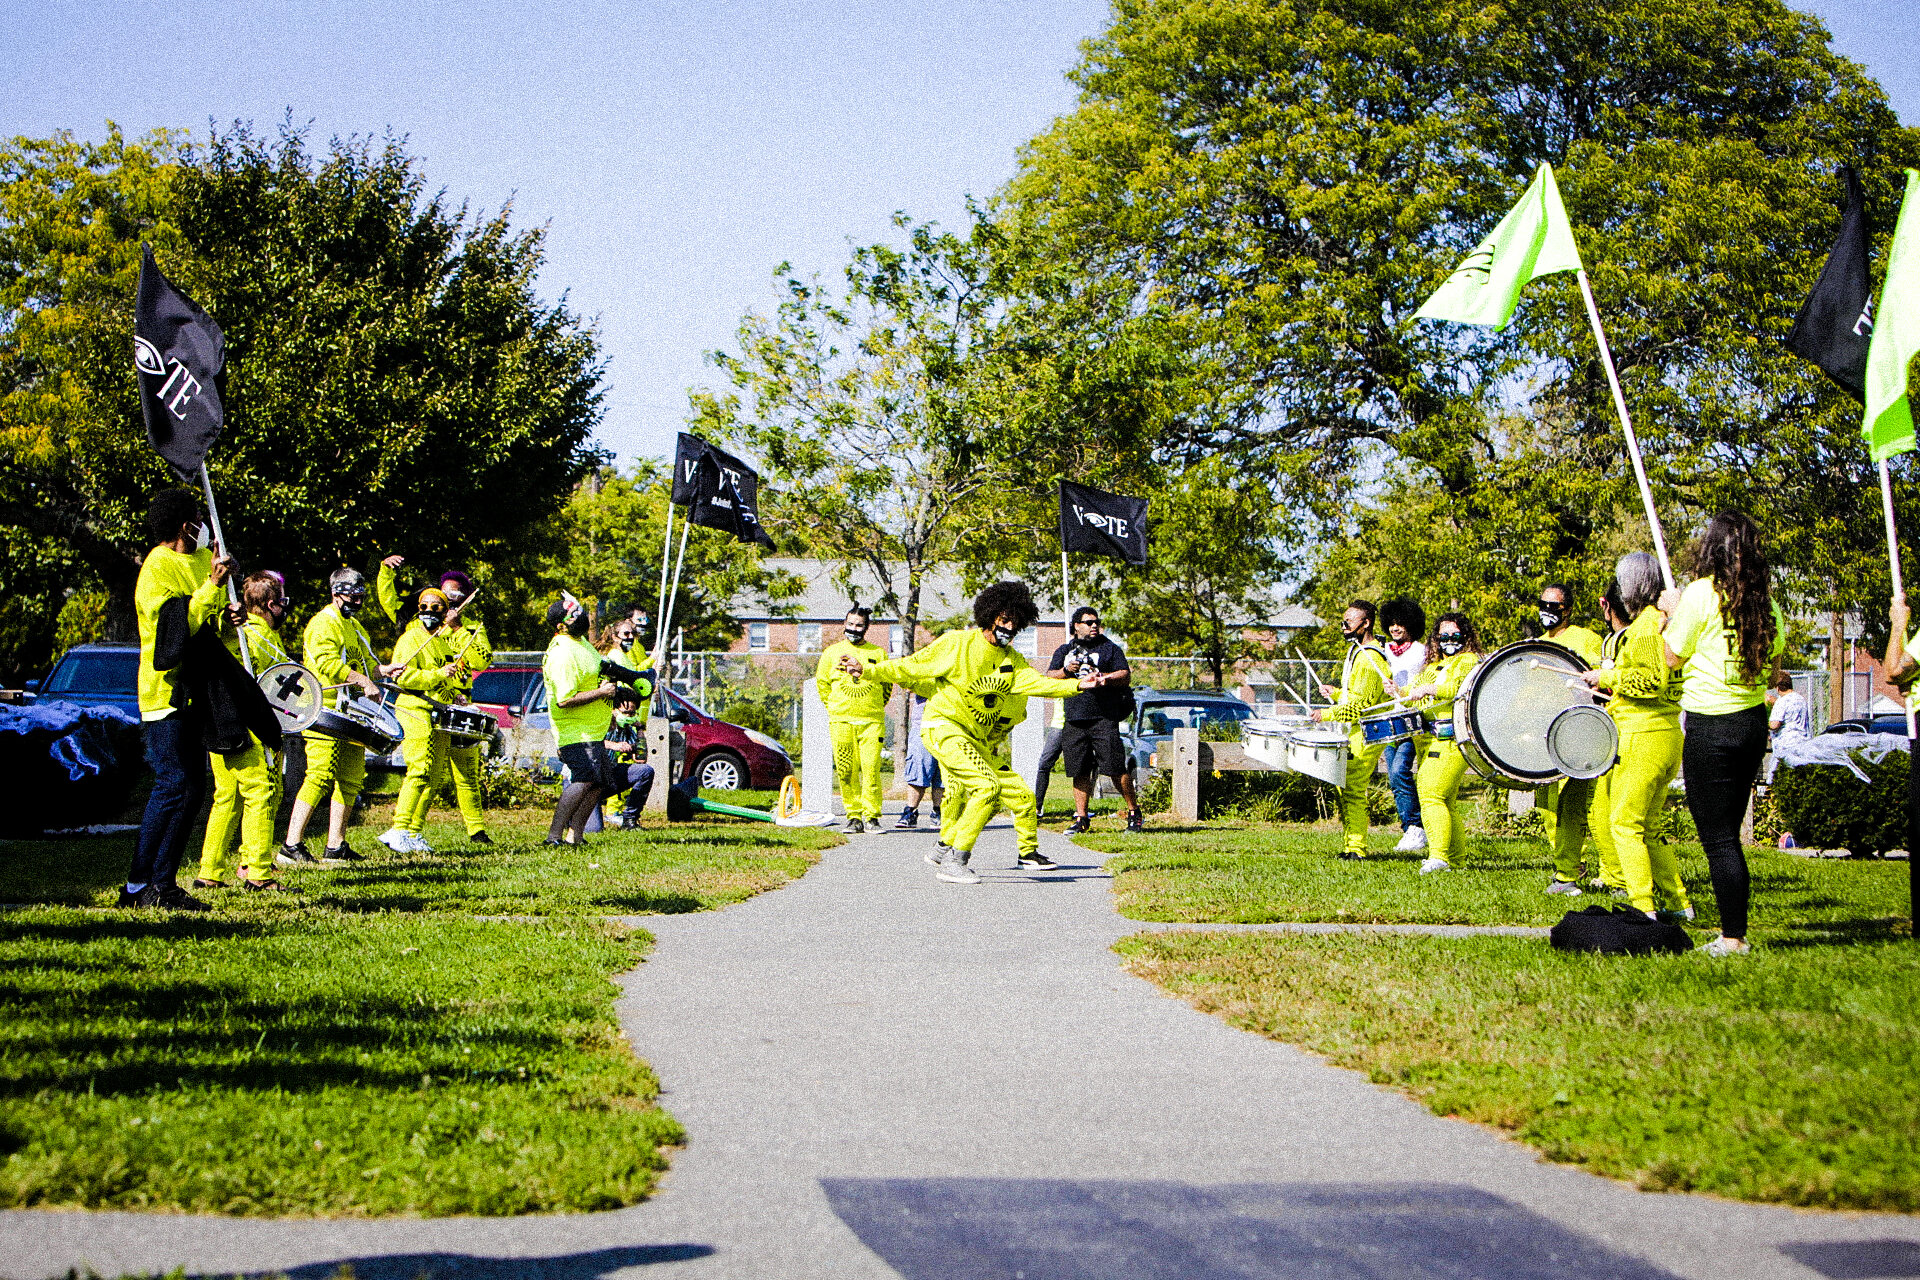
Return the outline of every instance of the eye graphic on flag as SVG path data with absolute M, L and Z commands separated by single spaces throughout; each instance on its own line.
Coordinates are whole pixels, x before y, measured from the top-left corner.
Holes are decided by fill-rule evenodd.
M 136 370 L 141 373 L 162 377 L 166 376 L 167 370 L 165 361 L 156 346 L 144 337 L 136 335 L 134 339 L 134 353 Z

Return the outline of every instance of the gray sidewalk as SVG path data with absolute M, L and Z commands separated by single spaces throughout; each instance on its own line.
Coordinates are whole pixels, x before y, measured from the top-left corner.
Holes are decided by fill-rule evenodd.
M 939 884 L 922 861 L 930 833 L 857 837 L 797 883 L 720 913 L 641 919 L 660 939 L 652 960 L 625 978 L 620 1011 L 636 1049 L 653 1063 L 690 1138 L 653 1201 L 618 1213 L 517 1219 L 279 1222 L 153 1215 L 13 1212 L 0 1215 L 0 1274 L 25 1280 L 90 1268 L 104 1275 L 184 1267 L 194 1277 L 283 1270 L 310 1280 L 349 1262 L 360 1280 L 604 1276 L 619 1272 L 694 1277 L 1058 1278 L 1497 1277 L 1501 1280 L 1920 1276 L 1920 1218 L 1812 1213 L 1637 1191 L 1537 1159 L 1526 1149 L 1198 1012 L 1121 971 L 1111 942 L 1145 927 L 1116 917 L 1099 859 L 1053 835 L 1042 838 L 1061 871 L 1013 871 L 1011 831 L 995 828 L 975 856 L 988 878 L 977 888 Z

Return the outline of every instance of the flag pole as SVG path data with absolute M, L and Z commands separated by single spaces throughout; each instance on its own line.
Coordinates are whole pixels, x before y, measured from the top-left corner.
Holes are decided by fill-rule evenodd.
M 1614 403 L 1622 426 L 1665 583 L 1670 588 L 1676 585 L 1664 539 L 1662 527 L 1655 506 L 1639 446 L 1587 275 L 1583 269 L 1579 269 L 1577 278 L 1608 380 Z
M 665 615 L 667 600 L 669 564 L 672 546 L 672 528 L 674 513 L 674 505 L 670 498 L 666 510 L 665 532 L 663 538 L 662 567 L 656 610 L 654 617 L 656 628 L 656 648 L 659 647 L 665 624 Z
M 1062 606 L 1063 628 L 1063 643 L 1071 643 L 1072 639 L 1070 616 L 1070 604 L 1068 566 L 1068 553 L 1063 546 L 1061 557 Z
M 682 523 L 682 536 L 674 567 L 671 591 L 667 597 L 662 615 L 659 652 L 662 657 L 671 658 L 667 642 L 670 635 L 670 622 L 677 603 L 677 595 L 691 521 L 690 515 Z M 660 663 L 657 658 L 655 664 L 657 677 Z
M 222 557 L 227 556 L 227 548 L 207 467 L 203 458 L 200 467 L 200 476 L 216 547 Z M 249 676 L 255 675 L 243 627 L 237 626 L 236 633 L 243 665 Z M 230 605 L 239 605 L 238 591 L 230 573 L 225 584 Z

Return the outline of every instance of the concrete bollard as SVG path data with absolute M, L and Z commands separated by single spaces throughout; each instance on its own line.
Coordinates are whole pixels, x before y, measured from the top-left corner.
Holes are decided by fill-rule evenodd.
M 843 815 L 845 811 L 834 792 L 833 753 L 829 717 L 815 680 L 807 679 L 802 682 L 803 695 L 801 784 L 802 804 L 816 812 Z

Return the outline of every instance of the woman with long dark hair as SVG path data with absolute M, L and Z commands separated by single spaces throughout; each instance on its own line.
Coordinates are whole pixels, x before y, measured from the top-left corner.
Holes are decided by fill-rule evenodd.
M 1457 793 L 1467 765 L 1455 739 L 1451 717 L 1453 702 L 1464 682 L 1482 658 L 1481 647 L 1474 625 L 1460 612 L 1442 614 L 1434 629 L 1435 655 L 1404 695 L 1407 701 L 1433 717 L 1434 735 L 1416 737 L 1420 760 L 1417 782 L 1421 811 L 1428 825 L 1428 856 L 1420 867 L 1421 875 L 1449 871 L 1464 851 L 1464 827 L 1457 810 Z
M 1742 513 L 1727 510 L 1711 519 L 1691 550 L 1697 578 L 1683 590 L 1667 588 L 1657 605 L 1666 618 L 1662 634 L 1667 664 L 1684 675 L 1679 705 L 1686 714 L 1682 767 L 1688 806 L 1706 854 L 1721 922 L 1721 936 L 1704 947 L 1711 957 L 1745 954 L 1750 882 L 1739 833 L 1769 736 L 1764 695 L 1785 647 L 1786 620 L 1771 593 L 1770 572 L 1756 525 Z

